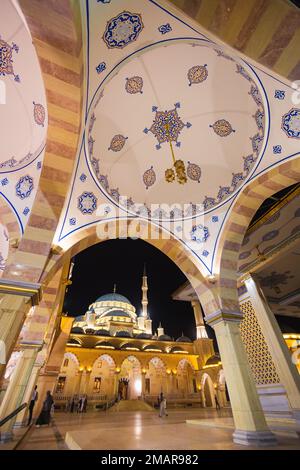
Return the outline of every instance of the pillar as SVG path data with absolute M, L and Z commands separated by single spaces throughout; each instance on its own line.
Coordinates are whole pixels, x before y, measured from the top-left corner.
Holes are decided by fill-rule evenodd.
M 273 360 L 281 383 L 285 388 L 289 402 L 298 425 L 298 432 L 300 432 L 300 377 L 297 368 L 293 363 L 282 333 L 274 314 L 272 311 L 256 278 L 249 274 L 244 280 L 252 305 L 255 311 L 258 322 Z
M 0 360 L 0 381 L 4 374 L 6 366 L 17 340 L 27 314 L 32 304 L 25 302 L 25 297 L 21 296 L 7 294 L 1 297 L 0 314 L 0 326 L 1 324 L 0 332 L 1 356 L 4 356 L 4 361 Z
M 25 402 L 29 405 L 30 403 L 34 388 L 37 383 L 39 371 L 40 371 L 42 364 L 38 362 L 35 362 L 32 368 L 31 375 L 30 375 L 24 395 L 23 400 Z M 27 425 L 28 408 L 26 408 L 17 415 L 16 420 L 14 427 L 19 427 Z M 43 400 L 38 389 L 38 401 Z M 37 404 L 36 402 L 33 412 L 36 414 Z
M 141 377 L 142 383 L 142 387 L 141 394 L 143 401 L 145 397 L 146 383 L 146 375 L 147 371 L 148 370 L 144 369 L 143 368 Z
M 0 419 L 3 419 L 21 405 L 24 401 L 24 396 L 32 370 L 34 364 L 38 353 L 38 348 L 34 347 L 29 347 L 24 349 L 14 371 L 0 408 Z M 12 431 L 13 426 L 17 418 L 15 417 L 1 427 L 1 441 L 3 442 L 11 440 L 13 436 Z
M 270 446 L 276 444 L 275 436 L 271 433 L 267 425 L 257 392 L 254 380 L 250 370 L 246 353 L 241 338 L 238 320 L 230 320 L 219 316 L 212 324 L 215 331 L 227 384 L 230 397 L 233 416 L 234 417 L 235 431 L 233 435 L 233 441 L 239 444 L 261 446 Z

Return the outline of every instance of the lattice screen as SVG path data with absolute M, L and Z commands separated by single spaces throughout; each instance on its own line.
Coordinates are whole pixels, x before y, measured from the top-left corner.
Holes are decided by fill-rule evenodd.
M 240 304 L 240 308 L 245 315 L 241 324 L 241 335 L 247 354 L 250 366 L 254 376 L 257 385 L 263 385 L 279 383 L 280 381 L 277 372 L 260 327 L 257 320 L 254 309 L 250 301 L 246 301 Z

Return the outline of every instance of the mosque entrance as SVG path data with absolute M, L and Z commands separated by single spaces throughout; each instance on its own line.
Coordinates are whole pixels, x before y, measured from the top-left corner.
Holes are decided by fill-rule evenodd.
M 142 391 L 141 372 L 141 368 L 140 363 L 135 356 L 128 356 L 123 362 L 121 367 L 119 385 L 120 399 L 130 400 L 140 398 Z

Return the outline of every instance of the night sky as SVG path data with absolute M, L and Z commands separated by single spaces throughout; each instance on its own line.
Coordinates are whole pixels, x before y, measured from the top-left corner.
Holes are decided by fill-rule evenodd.
M 145 262 L 148 278 L 148 308 L 153 324 L 153 332 L 155 331 L 160 321 L 165 329 L 165 333 L 176 339 L 183 333 L 195 340 L 195 326 L 193 310 L 190 302 L 174 301 L 171 297 L 172 293 L 185 282 L 186 278 L 179 269 L 167 256 L 151 245 L 141 240 L 133 240 L 129 239 L 123 240 L 118 239 L 103 242 L 89 248 L 76 256 L 72 278 L 73 284 L 69 287 L 65 298 L 64 311 L 71 316 L 77 316 L 85 313 L 89 304 L 93 303 L 99 296 L 112 292 L 115 282 L 117 286 L 117 292 L 127 297 L 136 308 L 136 313 L 140 315 L 142 293 L 141 289 L 143 268 Z

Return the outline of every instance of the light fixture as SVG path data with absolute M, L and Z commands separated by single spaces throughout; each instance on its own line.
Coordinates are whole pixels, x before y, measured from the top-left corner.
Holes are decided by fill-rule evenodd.
M 165 178 L 166 182 L 170 183 L 174 181 L 175 181 L 175 178 L 179 184 L 184 184 L 188 181 L 187 180 L 185 165 L 183 161 L 184 160 L 177 160 L 176 161 L 173 147 L 172 142 L 169 131 L 170 127 L 169 123 L 167 122 L 165 126 L 167 136 L 171 151 L 173 162 L 173 166 L 165 171 Z

